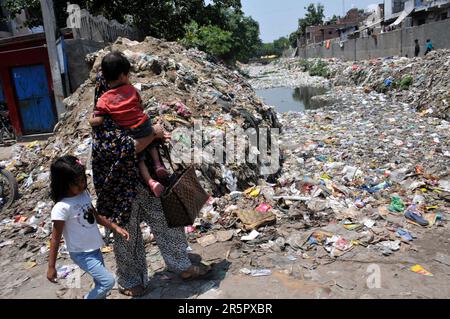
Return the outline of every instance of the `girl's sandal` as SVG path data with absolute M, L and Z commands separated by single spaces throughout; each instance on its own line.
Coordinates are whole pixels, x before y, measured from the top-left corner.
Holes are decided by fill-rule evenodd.
M 211 270 L 211 266 L 201 265 L 202 266 L 196 265 L 192 265 L 188 270 L 181 273 L 180 277 L 184 280 L 188 280 L 201 279 L 209 275 Z

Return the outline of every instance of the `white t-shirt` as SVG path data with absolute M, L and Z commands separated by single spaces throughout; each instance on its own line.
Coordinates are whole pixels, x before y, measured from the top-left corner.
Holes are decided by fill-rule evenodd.
M 65 221 L 65 225 L 63 231 L 63 235 L 69 252 L 87 252 L 96 250 L 102 247 L 104 243 L 93 213 L 94 209 L 89 195 L 86 191 L 75 197 L 64 198 L 53 207 L 51 214 L 52 221 Z

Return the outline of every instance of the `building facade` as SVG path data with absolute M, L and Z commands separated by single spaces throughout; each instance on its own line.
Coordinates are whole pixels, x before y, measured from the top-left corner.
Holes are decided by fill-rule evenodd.
M 326 23 L 322 25 L 312 26 L 306 27 L 305 39 L 300 40 L 305 44 L 317 43 L 321 42 L 336 38 L 345 38 L 346 33 L 351 33 L 358 29 L 360 24 L 367 17 L 364 15 L 362 15 L 358 9 L 352 9 L 347 12 L 346 17 L 338 19 L 335 23 Z
M 9 19 L 9 14 L 2 5 L 0 12 L 1 19 L 0 34 L 0 110 L 7 110 L 8 116 L 6 120 L 10 122 L 17 137 L 36 134 L 51 133 L 59 117 L 55 103 L 52 74 L 47 50 L 45 34 L 42 27 L 30 29 L 26 26 L 26 15 L 24 11 L 14 19 Z M 131 39 L 136 39 L 138 35 L 137 30 L 127 25 L 122 25 L 114 21 L 109 21 L 100 16 L 93 17 L 85 10 L 80 9 L 80 25 L 59 30 L 59 36 L 56 42 L 61 80 L 63 86 L 64 96 L 68 96 L 82 83 L 88 78 L 90 67 L 85 61 L 86 54 L 99 50 L 115 40 L 120 36 L 125 36 Z M 1 5 L 4 0 L 0 0 Z
M 407 27 L 420 25 L 428 23 L 435 22 L 447 19 L 450 17 L 450 0 L 385 0 L 385 6 L 384 19 L 385 25 L 400 25 L 400 23 Z
M 28 135 L 46 133 L 52 132 L 58 117 L 55 106 L 53 90 L 53 83 L 44 33 L 36 33 L 27 35 L 11 37 L 0 39 L 0 89 L 2 93 L 0 94 L 2 107 L 8 110 L 9 114 L 9 119 L 14 129 L 16 136 Z M 68 83 L 63 82 L 67 88 Z M 70 33 L 65 35 L 70 38 Z

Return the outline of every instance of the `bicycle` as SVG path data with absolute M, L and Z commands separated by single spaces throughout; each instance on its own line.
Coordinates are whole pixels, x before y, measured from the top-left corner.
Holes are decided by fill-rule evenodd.
M 12 204 L 18 197 L 18 184 L 16 179 L 12 173 L 7 170 L 2 166 L 0 166 L 0 211 L 5 208 L 9 208 Z

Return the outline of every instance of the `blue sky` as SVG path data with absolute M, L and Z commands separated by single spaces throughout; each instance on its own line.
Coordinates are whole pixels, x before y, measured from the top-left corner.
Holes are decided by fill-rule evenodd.
M 297 28 L 299 18 L 303 17 L 305 12 L 304 7 L 311 3 L 322 3 L 325 7 L 325 15 L 330 17 L 334 14 L 338 15 L 342 15 L 343 11 L 343 4 L 344 2 L 346 11 L 354 7 L 366 9 L 371 4 L 384 2 L 381 0 L 323 0 L 319 1 L 315 0 L 241 0 L 245 14 L 250 16 L 254 19 L 259 22 L 262 42 L 270 42 L 282 36 L 288 35 Z

